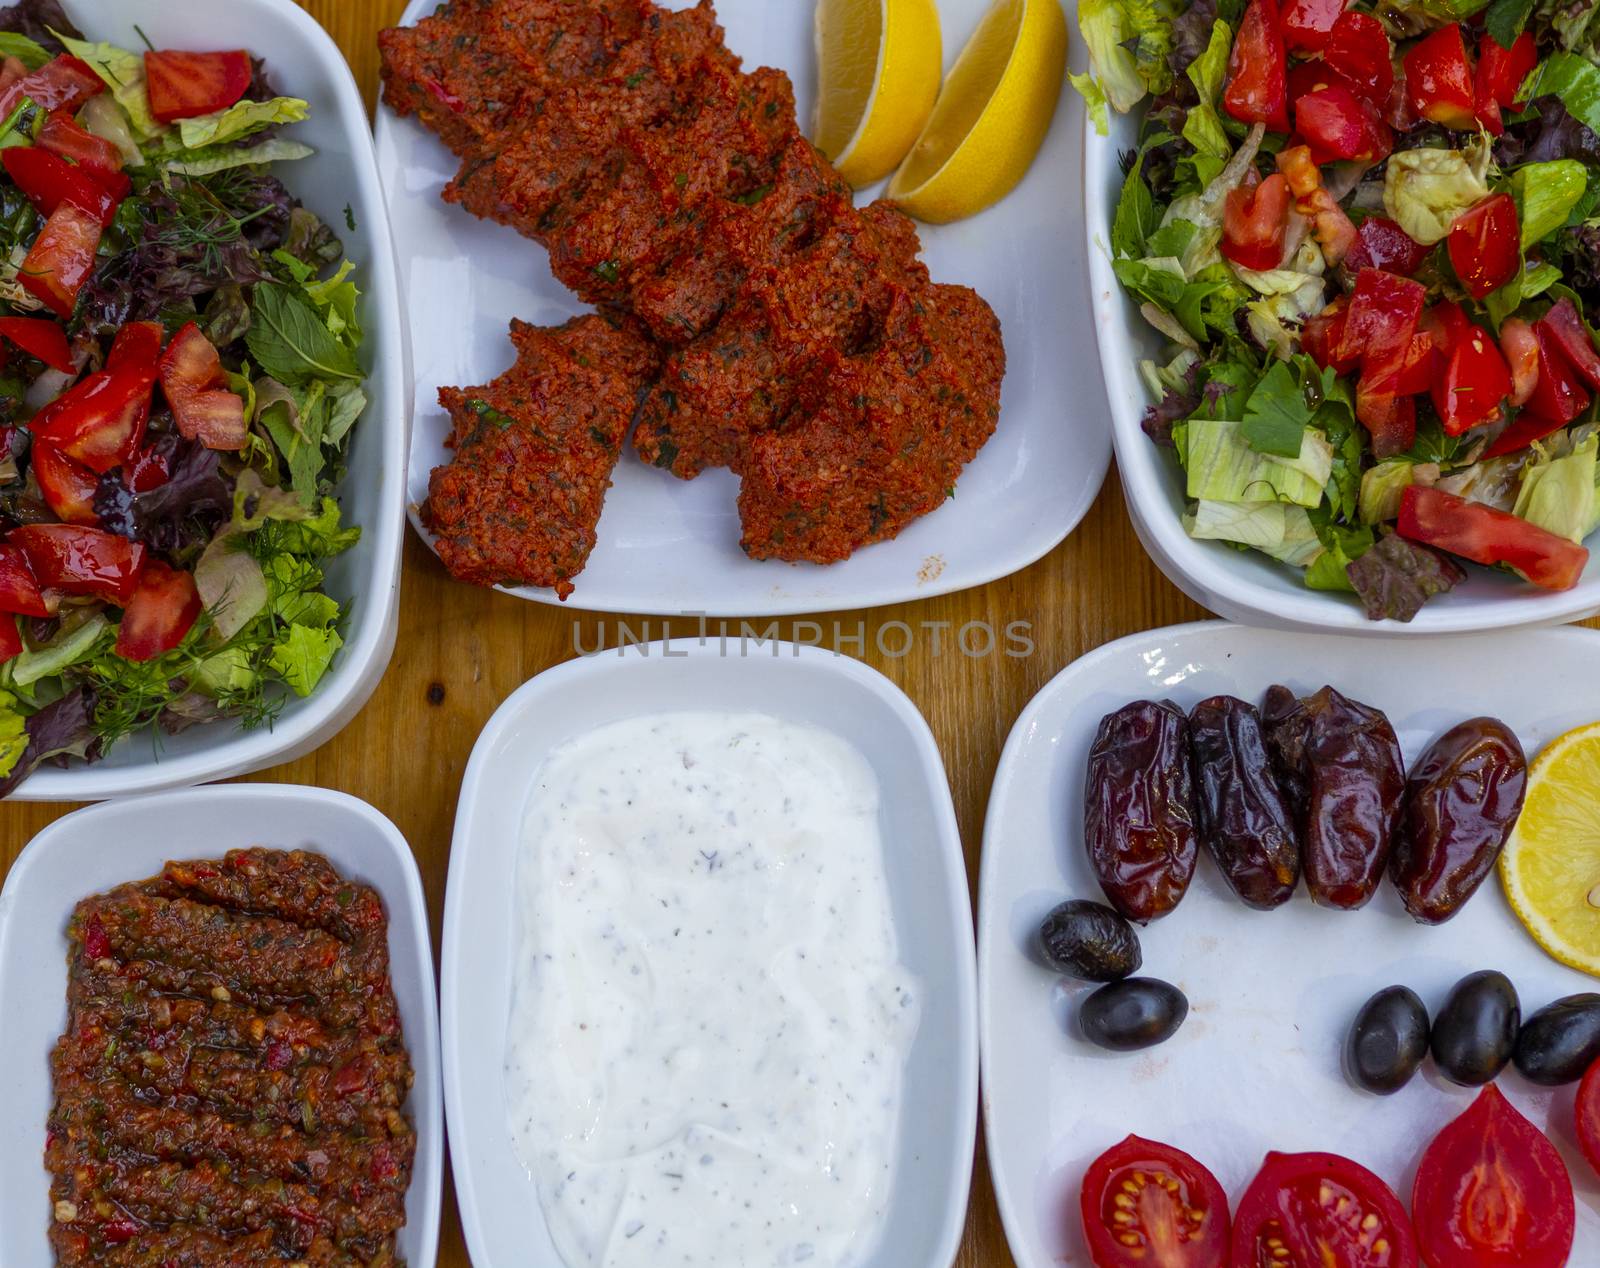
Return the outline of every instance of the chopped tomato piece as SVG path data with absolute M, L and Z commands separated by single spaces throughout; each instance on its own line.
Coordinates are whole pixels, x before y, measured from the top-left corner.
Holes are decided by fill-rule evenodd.
M 1434 379 L 1431 386 L 1432 398 L 1445 432 L 1450 435 L 1458 435 L 1499 417 L 1501 406 L 1512 390 L 1511 374 L 1495 342 L 1484 329 L 1474 326 L 1455 342 L 1448 355 L 1443 375 Z
M 1295 106 L 1295 123 L 1298 135 L 1311 147 L 1313 161 L 1319 164 L 1339 160 L 1350 160 L 1371 164 L 1386 158 L 1394 146 L 1390 129 L 1370 102 L 1356 95 L 1350 88 L 1336 84 L 1298 97 Z
M 38 584 L 21 549 L 12 544 L 0 544 L 0 612 L 41 618 L 51 615 Z
M 178 647 L 195 623 L 203 607 L 193 575 L 152 558 L 146 565 L 137 589 L 126 606 L 115 645 L 116 653 L 129 661 L 148 661 Z
M 1342 14 L 1335 23 L 1324 51 L 1324 61 L 1371 104 L 1381 107 L 1386 103 L 1393 88 L 1395 79 L 1390 41 L 1381 22 L 1368 14 L 1351 11 Z
M 1281 174 L 1273 173 L 1254 188 L 1243 186 L 1229 192 L 1225 201 L 1223 238 L 1220 247 L 1221 253 L 1236 265 L 1250 270 L 1269 270 L 1277 267 L 1282 261 L 1290 198 L 1288 186 Z
M 72 594 L 96 597 L 124 607 L 134 595 L 146 563 L 145 546 L 100 529 L 73 525 L 33 524 L 12 529 L 8 540 L 22 549 L 40 586 Z
M 160 449 L 148 447 L 135 457 L 131 464 L 126 464 L 123 473 L 130 491 L 137 494 L 151 491 L 167 483 L 171 477 L 169 459 Z
M 1529 411 L 1524 410 L 1517 417 L 1514 422 L 1483 451 L 1482 458 L 1488 459 L 1518 452 L 1529 447 L 1535 442 L 1563 429 L 1567 424 L 1542 418 Z
M 31 467 L 45 502 L 59 519 L 68 524 L 99 525 L 99 517 L 93 506 L 99 482 L 95 474 L 83 465 L 59 453 L 52 445 L 36 442 L 30 452 Z
M 1350 373 L 1359 363 L 1359 358 L 1342 360 L 1336 355 L 1342 341 L 1348 303 L 1347 297 L 1339 296 L 1319 313 L 1305 320 L 1301 335 L 1301 348 L 1322 368 L 1332 367 L 1340 374 Z
M 1316 52 L 1324 48 L 1337 20 L 1344 10 L 1345 0 L 1285 0 L 1280 13 L 1280 28 L 1284 42 L 1288 48 L 1301 52 Z
M 151 113 L 163 123 L 210 114 L 229 108 L 243 98 L 253 77 L 250 54 L 242 50 L 205 53 L 175 51 L 148 51 L 144 57 Z
M 160 361 L 160 380 L 181 434 L 189 439 L 198 439 L 210 449 L 239 450 L 247 437 L 243 400 L 231 390 L 217 350 L 192 321 L 177 333 Z
M 30 250 L 20 270 L 19 279 L 24 288 L 64 320 L 70 320 L 75 310 L 79 293 L 94 271 L 97 252 L 103 229 L 100 219 L 64 202 L 49 217 Z
M 1288 75 L 1288 94 L 1291 105 L 1296 104 L 1304 96 L 1334 86 L 1340 86 L 1355 91 L 1351 85 L 1319 59 L 1301 63 L 1291 68 Z
M 1411 238 L 1397 222 L 1382 216 L 1370 216 L 1362 221 L 1357 231 L 1358 239 L 1344 259 L 1345 266 L 1356 271 L 1369 266 L 1408 277 L 1420 268 L 1432 249 Z
M 1410 396 L 1429 391 L 1436 382 L 1442 362 L 1433 337 L 1419 328 L 1413 336 L 1406 354 L 1394 379 L 1394 390 L 1397 395 Z
M 0 614 L 0 665 L 24 652 L 24 646 L 15 617 Z
M 1564 424 L 1569 423 L 1587 408 L 1591 399 L 1563 352 L 1560 343 L 1548 326 L 1542 321 L 1534 326 L 1534 330 L 1538 351 L 1538 380 L 1527 402 L 1527 408 L 1537 415 Z
M 1587 549 L 1507 512 L 1433 488 L 1414 485 L 1405 489 L 1396 531 L 1408 539 L 1445 550 L 1484 565 L 1507 564 L 1536 585 L 1549 590 L 1568 590 L 1577 585 L 1590 554 Z
M 1400 1200 L 1382 1179 L 1358 1163 L 1334 1154 L 1269 1154 L 1238 1204 L 1231 1243 L 1230 1268 L 1264 1268 L 1267 1264 L 1287 1268 L 1417 1268 L 1417 1241 Z
M 1140 1265 L 1163 1268 L 1216 1268 L 1224 1262 L 1229 1244 L 1228 1197 L 1218 1181 L 1202 1163 L 1176 1148 L 1130 1135 L 1090 1164 L 1080 1192 L 1080 1213 L 1092 1260 L 1100 1268 L 1136 1268 Z
M 1403 396 L 1387 391 L 1373 392 L 1358 381 L 1356 397 L 1357 416 L 1370 435 L 1374 456 L 1381 460 L 1401 454 L 1412 448 L 1416 441 L 1416 402 L 1414 396 Z
M 1475 87 L 1479 103 L 1492 103 L 1501 108 L 1524 109 L 1525 102 L 1519 98 L 1521 88 L 1537 64 L 1538 58 L 1535 39 L 1531 31 L 1524 31 L 1516 39 L 1509 50 L 1501 47 L 1492 35 L 1485 33 L 1480 42 Z
M 1425 312 L 1419 320 L 1419 328 L 1431 336 L 1439 352 L 1447 357 L 1461 340 L 1476 329 L 1459 304 L 1452 301 L 1442 301 Z
M 43 409 L 30 425 L 36 436 L 101 475 L 130 460 L 142 445 L 151 406 L 151 393 L 155 380 L 155 367 L 126 367 L 90 375 Z
M 1466 290 L 1474 299 L 1482 299 L 1511 279 L 1520 267 L 1519 226 L 1515 202 L 1509 194 L 1493 194 L 1455 218 L 1448 235 L 1447 248 L 1452 265 Z
M 1476 98 L 1473 74 L 1460 24 L 1452 23 L 1423 38 L 1404 55 L 1405 74 L 1412 108 L 1422 118 L 1462 132 L 1476 130 Z
M 1286 133 L 1289 129 L 1286 50 L 1279 30 L 1276 0 L 1250 0 L 1231 51 L 1227 84 L 1223 96 L 1224 108 L 1235 118 L 1248 123 L 1262 122 L 1270 130 Z
M 89 64 L 69 55 L 61 55 L 37 70 L 30 72 L 8 85 L 0 94 L 0 118 L 8 117 L 26 97 L 48 113 L 63 110 L 74 112 L 86 102 L 104 90 L 104 83 Z
M 64 329 L 57 323 L 48 319 L 17 317 L 0 317 L 0 336 L 53 369 L 70 374 L 76 371 Z
M 106 361 L 106 370 L 116 370 L 130 366 L 141 367 L 155 367 L 161 354 L 165 330 L 158 322 L 132 322 L 124 325 L 118 332 Z
M 1508 318 L 1500 326 L 1500 346 L 1512 375 L 1513 385 L 1510 402 L 1515 407 L 1523 406 L 1532 395 L 1538 383 L 1538 343 L 1531 324 L 1518 318 Z
M 102 227 L 109 225 L 114 218 L 118 202 L 100 179 L 88 169 L 76 166 L 48 151 L 36 147 L 14 146 L 4 150 L 0 157 L 7 173 L 41 214 L 48 217 L 63 205 L 70 205 L 96 218 Z
M 1424 1152 L 1413 1187 L 1412 1204 L 1416 1232 L 1425 1261 L 1436 1268 L 1565 1268 L 1574 1242 L 1576 1217 L 1572 1183 L 1560 1155 L 1550 1141 L 1491 1084 L 1483 1089 L 1471 1107 L 1444 1127 Z
M 38 135 L 38 146 L 64 159 L 69 159 L 95 174 L 113 193 L 127 184 L 118 197 L 126 197 L 132 185 L 123 173 L 124 161 L 121 151 L 113 143 L 84 129 L 67 111 L 58 111 L 47 118 Z
M 1337 264 L 1346 256 L 1357 240 L 1357 231 L 1342 208 L 1326 189 L 1308 146 L 1298 145 L 1280 152 L 1277 157 L 1278 170 L 1285 176 L 1295 197 L 1295 209 L 1311 220 L 1313 234 L 1329 264 Z
M 1376 268 L 1360 270 L 1350 300 L 1347 322 L 1337 354 L 1342 359 L 1358 358 L 1364 363 L 1388 361 L 1407 351 L 1423 310 L 1427 290 L 1419 283 Z
M 1570 297 L 1563 296 L 1536 325 L 1536 330 L 1547 331 L 1560 348 L 1567 362 L 1591 388 L 1600 389 L 1600 355 L 1589 332 Z

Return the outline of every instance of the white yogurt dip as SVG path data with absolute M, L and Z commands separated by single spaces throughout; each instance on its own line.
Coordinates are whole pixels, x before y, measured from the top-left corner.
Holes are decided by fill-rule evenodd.
M 603 727 L 556 751 L 537 772 L 527 811 L 517 876 L 518 948 L 506 1060 L 509 1124 L 560 1255 L 569 1268 L 830 1266 L 858 1265 L 875 1249 L 889 1200 L 903 1072 L 919 1016 L 918 984 L 900 963 L 888 896 L 874 772 L 861 754 L 833 734 L 758 715 L 683 713 L 649 716 Z

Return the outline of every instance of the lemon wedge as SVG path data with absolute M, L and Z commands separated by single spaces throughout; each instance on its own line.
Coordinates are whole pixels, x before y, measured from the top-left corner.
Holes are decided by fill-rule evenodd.
M 1520 921 L 1548 955 L 1572 967 L 1600 976 L 1600 726 L 1600 721 L 1572 731 L 1551 742 L 1531 766 L 1523 812 L 1499 860 L 1500 876 L 1507 898 Z
M 942 71 L 942 46 L 938 13 L 934 0 L 819 0 L 815 13 L 819 84 L 812 140 L 851 185 L 858 188 L 882 180 L 901 162 L 923 129 L 937 97 Z
M 995 0 L 952 68 L 923 131 L 888 187 L 887 196 L 913 217 L 941 224 L 970 216 L 999 201 L 1019 183 L 1037 155 L 1052 120 L 1062 88 L 1068 39 L 1066 19 L 1059 0 Z

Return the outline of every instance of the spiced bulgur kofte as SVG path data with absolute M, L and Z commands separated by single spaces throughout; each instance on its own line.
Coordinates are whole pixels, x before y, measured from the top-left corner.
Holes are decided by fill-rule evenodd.
M 376 891 L 346 880 L 318 854 L 251 849 L 218 860 L 169 863 L 159 876 L 80 901 L 69 924 L 68 1026 L 51 1055 L 55 1102 L 47 1127 L 46 1164 L 52 1175 L 50 1240 L 58 1264 L 174 1268 L 301 1264 L 311 1268 L 376 1268 L 399 1264 L 394 1241 L 403 1223 L 417 1137 L 402 1108 L 414 1077 L 389 976 L 386 918 Z
M 937 508 L 996 427 L 1005 358 L 998 320 L 976 292 L 930 281 L 912 222 L 886 202 L 856 208 L 848 185 L 799 131 L 789 77 L 769 68 L 747 73 L 726 46 L 711 3 L 667 11 L 646 0 L 454 0 L 415 25 L 380 36 L 386 101 L 399 115 L 415 115 L 463 160 L 443 197 L 545 245 L 554 275 L 609 323 L 654 346 L 610 365 L 596 397 L 595 375 L 552 373 L 529 354 L 530 328 L 518 327 L 519 363 L 490 389 L 443 389 L 440 399 L 454 419 L 454 461 L 436 471 L 421 515 L 451 573 L 473 583 L 553 586 L 564 599 L 588 557 L 615 461 L 616 403 L 629 401 L 637 457 L 682 479 L 722 466 L 741 476 L 742 547 L 752 558 L 835 563 Z M 492 409 L 497 430 L 463 424 L 465 407 Z M 595 430 L 571 425 L 597 411 L 606 416 Z M 542 334 L 571 339 L 571 326 Z

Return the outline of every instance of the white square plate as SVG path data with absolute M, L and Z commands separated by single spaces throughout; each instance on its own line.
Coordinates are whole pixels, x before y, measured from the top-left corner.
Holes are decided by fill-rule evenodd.
M 570 599 L 573 606 L 598 611 L 774 615 L 861 608 L 961 590 L 1010 574 L 1038 559 L 1066 537 L 1086 513 L 1106 474 L 1111 446 L 1083 300 L 1086 285 L 1081 240 L 1068 226 L 1081 160 L 1081 102 L 1066 87 L 1054 126 L 1029 176 L 1005 202 L 962 224 L 919 227 L 934 280 L 972 286 L 990 302 L 1002 321 L 1009 362 L 998 431 L 960 480 L 956 498 L 891 541 L 875 545 L 832 567 L 753 562 L 740 551 L 736 476 L 719 469 L 687 484 L 624 453 L 598 529 L 599 542 Z M 407 486 L 413 509 L 426 498 L 430 470 L 446 462 L 447 418 L 436 404 L 439 386 L 484 383 L 510 366 L 509 320 L 557 324 L 583 308 L 550 274 L 543 247 L 440 201 L 439 192 L 460 165 L 421 125 L 380 108 L 376 136 L 410 305 L 420 416 L 411 447 Z M 750 68 L 765 64 L 785 69 L 794 81 L 802 125 L 809 119 L 814 86 L 813 5 L 806 0 L 722 0 L 716 5 L 731 47 Z M 953 61 L 989 0 L 941 0 L 946 63 Z M 412 0 L 402 20 L 409 24 L 437 7 L 437 0 Z M 511 591 L 525 598 L 555 603 L 554 592 L 524 587 Z
M 878 777 L 890 899 L 903 961 L 924 984 L 922 1021 L 909 1057 L 888 1217 L 881 1249 L 863 1268 L 949 1268 L 964 1228 L 976 1130 L 977 1072 L 975 974 L 966 871 L 945 772 L 931 733 L 913 704 L 884 677 L 857 662 L 819 650 L 775 641 L 719 647 L 718 642 L 645 645 L 566 663 L 526 683 L 495 713 L 473 751 L 464 780 L 451 856 L 442 949 L 441 1002 L 447 1114 L 457 1198 L 469 1251 L 477 1268 L 563 1268 L 545 1227 L 534 1182 L 519 1161 L 507 1122 L 504 1064 L 516 951 L 513 877 L 533 775 L 553 749 L 597 727 L 637 716 L 685 710 L 756 712 L 828 729 L 867 754 Z
M 442 1196 L 443 1141 L 434 974 L 424 896 L 412 852 L 395 826 L 370 806 L 345 794 L 288 785 L 230 785 L 113 802 L 70 813 L 37 835 L 15 862 L 0 893 L 0 1011 L 5 1095 L 0 1097 L 0 1264 L 42 1268 L 53 1261 L 46 1236 L 51 1216 L 48 1175 L 43 1164 L 46 1122 L 53 1100 L 48 1055 L 67 1023 L 66 925 L 79 899 L 158 874 L 168 859 L 215 858 L 237 848 L 312 849 L 324 855 L 347 877 L 372 885 L 380 894 L 389 923 L 390 974 L 416 1078 L 404 1111 L 416 1127 L 418 1144 L 399 1249 L 407 1264 L 420 1268 L 435 1263 Z
M 291 698 L 273 726 L 245 732 L 229 721 L 195 727 L 177 736 L 137 735 L 118 745 L 100 763 L 37 770 L 12 796 L 21 800 L 59 801 L 100 799 L 226 778 L 287 761 L 317 748 L 351 720 L 375 690 L 391 658 L 397 631 L 400 563 L 404 529 L 404 468 L 411 403 L 408 329 L 402 320 L 392 238 L 364 105 L 343 54 L 317 23 L 291 0 L 230 0 L 225 6 L 198 0 L 65 0 L 67 12 L 88 38 L 141 50 L 140 27 L 157 47 L 222 48 L 245 46 L 262 59 L 278 90 L 309 100 L 312 114 L 292 134 L 317 149 L 313 157 L 273 168 L 290 190 L 337 231 L 356 267 L 353 277 L 364 293 L 362 319 L 366 334 L 361 354 L 370 406 L 353 431 L 346 478 L 339 494 L 345 521 L 363 529 L 358 546 L 328 563 L 328 594 L 352 605 L 343 647 L 315 693 L 307 699 Z M 346 223 L 347 206 L 356 226 Z
M 1528 631 L 1489 638 L 1389 644 L 1379 656 L 1364 639 L 1286 634 L 1206 622 L 1140 634 L 1108 645 L 1075 662 L 1043 689 L 1018 720 L 1002 756 L 986 822 L 980 901 L 980 1018 L 988 1157 L 1009 1242 L 1020 1268 L 1090 1268 L 1076 1206 L 1088 1162 L 1131 1132 L 1185 1149 L 1213 1170 L 1235 1203 L 1269 1149 L 1342 1153 L 1376 1170 L 1407 1203 L 1420 1152 L 1445 1124 L 1467 1108 L 1476 1093 L 1444 1082 L 1429 1064 L 1404 1090 L 1384 1099 L 1357 1091 L 1341 1076 L 1340 1055 L 1351 1020 L 1368 997 L 1392 983 L 1412 986 L 1434 1012 L 1456 980 L 1480 968 L 1503 970 L 1520 991 L 1524 1015 L 1563 995 L 1594 989 L 1594 980 L 1548 959 L 1512 916 L 1494 875 L 1452 921 L 1432 929 L 1413 923 L 1387 880 L 1365 910 L 1341 913 L 1314 906 L 1303 889 L 1278 912 L 1245 908 L 1206 857 L 1179 909 L 1140 931 L 1145 974 L 1173 982 L 1190 998 L 1191 1015 L 1172 1041 L 1137 1054 L 1109 1054 L 1078 1037 L 1077 1008 L 1092 985 L 1060 978 L 1031 959 L 1027 946 L 1044 914 L 1065 897 L 1103 899 L 1083 849 L 1082 794 L 1088 752 L 1102 715 L 1133 700 L 1170 698 L 1184 709 L 1221 692 L 1257 703 L 1273 682 L 1307 693 L 1327 684 L 1388 713 L 1410 762 L 1445 729 L 1474 715 L 1499 716 L 1517 732 L 1530 758 L 1559 733 L 1600 717 L 1600 692 L 1591 685 L 1600 636 L 1583 630 Z M 1600 1263 L 1600 1182 L 1577 1150 L 1572 1121 L 1573 1088 L 1537 1089 L 1508 1068 L 1498 1085 L 1562 1150 L 1578 1197 L 1578 1230 L 1572 1264 Z

